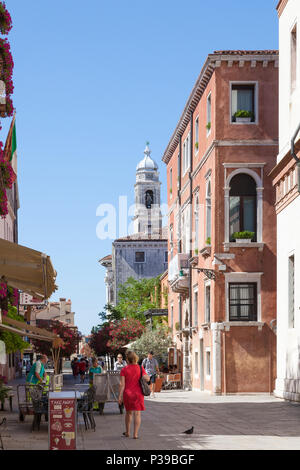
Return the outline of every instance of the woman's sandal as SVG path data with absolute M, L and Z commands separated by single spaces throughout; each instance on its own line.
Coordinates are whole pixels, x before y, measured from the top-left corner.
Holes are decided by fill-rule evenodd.
M 133 439 L 138 439 L 138 437 L 136 436 L 137 437 L 133 436 Z
M 128 437 L 129 437 L 129 434 L 125 432 L 123 432 L 123 436 Z

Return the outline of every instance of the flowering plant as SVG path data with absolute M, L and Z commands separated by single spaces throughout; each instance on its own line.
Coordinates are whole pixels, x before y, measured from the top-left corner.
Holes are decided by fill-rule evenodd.
M 127 318 L 129 319 L 124 319 L 118 322 L 111 324 L 109 333 L 111 338 L 108 342 L 107 346 L 109 346 L 113 351 L 117 351 L 124 347 L 128 343 L 140 337 L 144 331 L 145 327 L 140 321 L 134 318 Z
M 7 197 L 5 188 L 1 188 L 0 186 L 0 214 L 2 218 L 5 218 L 8 213 L 8 208 Z
M 10 49 L 10 45 L 6 38 L 4 39 L 0 38 L 0 53 L 2 57 L 2 72 L 1 77 L 4 82 L 5 82 L 6 88 L 6 94 L 9 95 L 13 93 L 14 85 L 13 87 L 12 75 L 13 71 L 14 63 Z
M 7 285 L 5 281 L 1 280 L 0 283 L 0 299 L 3 299 L 7 297 Z
M 11 16 L 6 8 L 5 2 L 0 2 L 0 32 L 5 35 L 9 33 L 9 32 L 12 28 L 12 21 Z
M 3 144 L 0 141 L 0 214 L 2 218 L 5 218 L 8 213 L 7 196 L 6 192 L 6 188 L 11 188 L 16 178 L 16 175 L 10 163 L 4 160 Z
M 13 288 L 8 286 L 7 289 L 7 295 L 9 304 L 13 306 L 18 306 L 19 297 L 19 293 L 18 289 Z
M 2 173 L 3 182 L 5 187 L 11 188 L 15 180 L 15 174 L 10 163 L 6 161 L 2 160 L 0 160 L 0 170 Z

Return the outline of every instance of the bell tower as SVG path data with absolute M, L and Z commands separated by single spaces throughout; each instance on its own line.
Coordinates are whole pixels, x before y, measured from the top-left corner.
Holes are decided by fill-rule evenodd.
M 161 183 L 159 180 L 159 176 L 158 167 L 154 160 L 150 157 L 151 151 L 149 148 L 149 142 L 147 142 L 144 152 L 144 157 L 137 166 L 136 171 L 135 196 L 135 214 L 133 219 L 134 223 L 134 233 L 144 233 L 148 236 L 152 234 L 157 233 L 162 229 L 162 218 L 160 206 L 160 191 Z

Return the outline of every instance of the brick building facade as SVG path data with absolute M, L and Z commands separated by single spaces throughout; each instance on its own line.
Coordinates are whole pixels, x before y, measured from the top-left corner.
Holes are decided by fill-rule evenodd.
M 177 350 L 183 354 L 183 385 L 185 389 L 206 390 L 216 393 L 270 392 L 274 390 L 276 338 L 273 330 L 276 317 L 276 221 L 272 183 L 269 174 L 275 163 L 278 149 L 278 102 L 278 51 L 218 51 L 208 56 L 162 158 L 167 167 L 169 218 L 169 265 L 168 270 L 169 292 L 169 322 Z M 237 239 L 237 232 L 252 231 L 250 240 Z

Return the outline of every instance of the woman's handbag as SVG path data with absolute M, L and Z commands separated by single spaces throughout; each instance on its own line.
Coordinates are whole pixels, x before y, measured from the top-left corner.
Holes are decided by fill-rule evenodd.
M 149 396 L 151 392 L 150 388 L 148 384 L 145 380 L 142 374 L 142 366 L 140 366 L 141 375 L 140 376 L 140 380 L 139 380 L 142 390 L 143 395 L 145 396 Z

